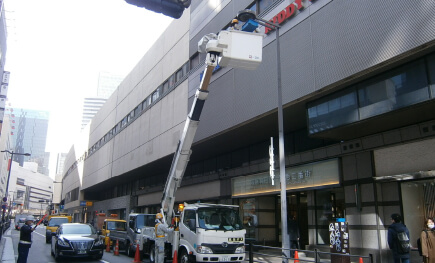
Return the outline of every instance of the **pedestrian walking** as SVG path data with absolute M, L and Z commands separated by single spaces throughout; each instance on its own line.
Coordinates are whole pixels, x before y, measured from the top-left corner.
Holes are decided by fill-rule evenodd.
M 32 225 L 35 220 L 33 216 L 30 215 L 26 217 L 26 219 L 25 224 L 21 227 L 20 232 L 20 239 L 18 245 L 18 256 L 17 263 L 26 263 L 30 247 L 31 247 L 32 241 L 32 237 L 31 233 L 33 232 L 36 227 L 32 228 Z
M 392 251 L 394 260 L 394 263 L 410 263 L 410 256 L 409 231 L 406 226 L 402 222 L 402 216 L 398 214 L 392 214 L 391 217 L 392 223 L 388 229 L 388 243 L 389 247 Z
M 427 218 L 425 221 L 425 227 L 426 229 L 422 231 L 420 236 L 421 248 L 424 263 L 435 263 L 435 244 L 434 219 L 432 218 Z
M 165 242 L 164 244 L 165 238 L 165 233 L 169 233 L 169 232 L 173 231 L 173 229 L 168 227 L 168 225 L 163 222 L 163 216 L 161 213 L 157 213 L 156 216 L 155 234 L 156 238 L 155 243 L 155 262 L 158 263 L 162 263 L 164 262 L 165 254 Z
M 299 227 L 296 218 L 296 216 L 292 215 L 294 216 L 291 216 L 289 221 L 288 222 L 288 231 L 290 242 L 291 253 L 291 257 L 294 257 L 295 251 L 295 249 L 299 249 L 299 245 L 300 233 Z

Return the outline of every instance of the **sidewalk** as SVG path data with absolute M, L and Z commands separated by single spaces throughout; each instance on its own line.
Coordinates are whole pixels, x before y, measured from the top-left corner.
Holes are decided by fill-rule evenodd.
M 0 244 L 0 252 L 1 262 L 4 263 L 16 263 L 13 247 L 11 235 L 11 228 L 9 228 L 9 229 L 5 231 L 1 239 Z

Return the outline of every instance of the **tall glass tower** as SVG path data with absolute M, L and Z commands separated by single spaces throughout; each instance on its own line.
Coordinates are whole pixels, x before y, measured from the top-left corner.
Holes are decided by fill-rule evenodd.
M 38 172 L 42 174 L 49 175 L 49 153 L 45 152 L 49 119 L 49 112 L 44 111 L 14 108 L 7 109 L 7 114 L 10 114 L 11 126 L 11 134 L 14 139 L 14 151 L 21 153 L 31 153 L 30 157 L 19 155 L 14 155 L 14 161 L 18 162 L 22 166 L 25 161 L 34 162 L 38 163 Z

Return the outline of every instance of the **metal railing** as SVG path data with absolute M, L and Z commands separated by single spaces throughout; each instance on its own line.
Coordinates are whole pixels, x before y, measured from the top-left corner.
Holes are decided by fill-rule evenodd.
M 373 254 L 369 254 L 368 256 L 357 255 L 336 253 L 319 251 L 318 249 L 311 250 L 293 249 L 284 249 L 290 251 L 291 257 L 286 257 L 282 255 L 282 248 L 278 247 L 263 246 L 250 244 L 245 244 L 248 248 L 247 252 L 248 256 L 245 260 L 245 262 L 253 263 L 254 262 L 264 262 L 264 260 L 257 260 L 262 257 L 269 259 L 268 262 L 273 262 L 273 259 L 280 262 L 284 259 L 291 260 L 297 260 L 300 262 L 313 262 L 317 263 L 326 262 L 351 262 L 353 259 L 353 262 L 374 263 Z M 302 257 L 295 258 L 296 254 L 296 250 L 298 253 L 303 252 L 304 256 Z M 342 260 L 347 258 L 345 257 L 350 258 L 347 260 Z M 256 253 L 254 250 L 260 251 Z M 265 250 L 269 250 L 265 252 Z

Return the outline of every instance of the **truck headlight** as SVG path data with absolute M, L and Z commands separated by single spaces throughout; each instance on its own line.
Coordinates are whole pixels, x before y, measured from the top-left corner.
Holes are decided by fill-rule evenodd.
M 201 254 L 212 254 L 213 252 L 211 248 L 204 246 L 198 246 L 197 248 L 197 252 Z
M 236 254 L 241 253 L 245 253 L 245 247 L 244 246 L 240 246 L 236 248 L 235 252 Z

